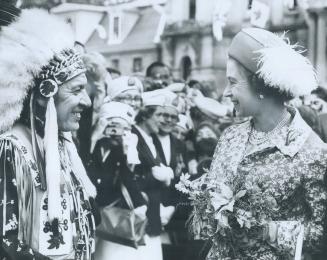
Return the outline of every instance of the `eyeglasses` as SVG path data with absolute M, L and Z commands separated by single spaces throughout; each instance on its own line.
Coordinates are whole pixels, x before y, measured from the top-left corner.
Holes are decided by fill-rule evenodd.
M 115 99 L 116 101 L 121 102 L 131 102 L 135 101 L 133 102 L 139 102 L 139 104 L 142 100 L 141 97 L 137 96 L 117 96 Z
M 162 117 L 166 120 L 170 119 L 172 122 L 178 122 L 179 120 L 178 116 L 176 115 L 171 114 L 167 113 L 158 113 L 157 115 L 158 117 Z

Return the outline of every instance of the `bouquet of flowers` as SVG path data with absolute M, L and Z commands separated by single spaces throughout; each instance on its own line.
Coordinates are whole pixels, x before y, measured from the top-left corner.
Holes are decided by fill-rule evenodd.
M 189 227 L 195 238 L 200 239 L 211 240 L 214 244 L 220 248 L 220 252 L 224 252 L 228 255 L 232 254 L 236 257 L 242 251 L 250 246 L 254 246 L 263 239 L 263 230 L 265 226 L 277 210 L 277 204 L 274 198 L 260 188 L 257 184 L 247 182 L 240 177 L 235 179 L 231 182 L 207 173 L 198 179 L 191 181 L 188 174 L 182 175 L 178 184 L 176 184 L 176 189 L 186 194 L 189 198 L 193 207 L 193 211 L 188 221 Z

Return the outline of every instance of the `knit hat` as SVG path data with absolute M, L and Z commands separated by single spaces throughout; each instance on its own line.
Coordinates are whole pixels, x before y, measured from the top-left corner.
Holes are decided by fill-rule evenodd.
M 157 89 L 159 90 L 147 91 L 149 92 L 144 92 L 142 96 L 144 106 L 155 106 L 170 107 L 175 109 L 179 112 L 181 109 L 178 95 L 171 91 L 164 89 Z
M 245 28 L 240 31 L 233 39 L 228 52 L 229 56 L 241 63 L 244 67 L 264 80 L 265 84 L 268 86 L 289 94 L 294 97 L 310 94 L 317 86 L 317 79 L 315 71 L 308 59 L 301 54 L 304 51 L 298 50 L 299 45 L 291 45 L 288 38 L 284 35 L 280 37 L 266 30 L 257 28 Z
M 108 102 L 110 103 L 105 103 L 101 106 L 99 114 L 99 119 L 103 118 L 107 119 L 112 118 L 121 118 L 127 121 L 130 125 L 134 124 L 135 113 L 131 106 L 128 105 L 123 103 L 117 102 Z
M 108 93 L 108 97 L 112 100 L 120 94 L 126 91 L 131 90 L 138 90 L 139 92 L 143 92 L 143 86 L 141 82 L 138 78 L 134 77 L 125 76 L 121 76 L 121 77 L 116 78 L 109 82 L 107 91 Z

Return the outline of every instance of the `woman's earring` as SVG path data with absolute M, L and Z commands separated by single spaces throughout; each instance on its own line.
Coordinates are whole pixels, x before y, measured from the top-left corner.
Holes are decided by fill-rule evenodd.
M 259 99 L 262 99 L 260 100 L 264 99 L 264 95 L 260 94 L 259 97 Z

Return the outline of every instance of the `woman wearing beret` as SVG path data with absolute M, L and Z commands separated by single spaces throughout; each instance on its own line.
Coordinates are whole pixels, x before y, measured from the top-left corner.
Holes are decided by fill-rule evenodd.
M 240 179 L 242 187 L 246 190 L 257 187 L 264 196 L 270 196 L 274 202 L 276 209 L 273 213 L 263 212 L 266 221 L 259 238 L 255 243 L 245 243 L 237 255 L 233 254 L 232 249 L 222 251 L 218 243 L 214 242 L 207 258 L 211 260 L 232 259 L 267 259 L 271 260 L 284 259 L 301 259 L 298 250 L 303 240 L 302 253 L 302 259 L 320 259 L 322 244 L 324 217 L 326 206 L 326 186 L 323 181 L 327 166 L 326 146 L 321 140 L 303 120 L 295 108 L 287 106 L 286 102 L 295 97 L 308 94 L 316 87 L 316 76 L 313 68 L 307 59 L 298 52 L 290 44 L 274 34 L 262 29 L 248 28 L 239 32 L 233 39 L 228 53 L 227 70 L 227 78 L 229 83 L 225 90 L 224 95 L 230 97 L 239 116 L 250 117 L 248 121 L 232 126 L 225 130 L 218 143 L 210 170 L 208 174 L 232 183 Z

